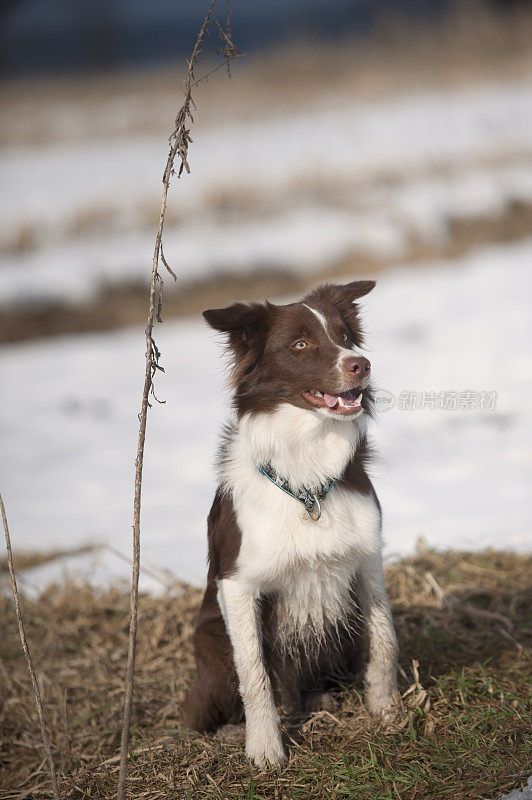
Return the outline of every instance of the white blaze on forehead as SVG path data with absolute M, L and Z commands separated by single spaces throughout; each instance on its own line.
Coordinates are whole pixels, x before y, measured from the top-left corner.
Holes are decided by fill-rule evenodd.
M 327 336 L 331 342 L 337 346 L 340 346 L 335 343 L 331 337 L 327 328 L 327 323 L 325 317 L 322 313 L 315 309 L 303 303 L 304 307 L 313 313 L 322 325 Z
M 339 351 L 336 366 L 339 371 L 342 371 L 344 358 L 355 355 L 360 355 L 358 349 L 353 346 L 349 348 L 344 347 L 335 342 L 330 335 L 327 326 L 327 322 L 325 316 L 320 312 L 304 303 L 303 306 L 313 313 L 322 325 L 327 336 L 331 343 L 337 347 Z

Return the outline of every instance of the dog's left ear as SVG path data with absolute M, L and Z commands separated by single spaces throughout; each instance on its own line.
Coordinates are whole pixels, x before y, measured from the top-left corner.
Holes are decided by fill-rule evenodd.
M 368 294 L 376 285 L 375 281 L 368 280 L 366 281 L 354 281 L 347 284 L 324 284 L 318 287 L 304 299 L 304 302 L 316 302 L 331 305 L 337 308 L 347 317 L 356 316 L 356 309 L 355 302 L 362 297 Z
M 350 283 L 337 286 L 338 295 L 334 303 L 336 307 L 340 310 L 344 318 L 351 328 L 359 344 L 363 343 L 363 336 L 359 321 L 358 310 L 358 300 L 368 294 L 376 285 L 375 281 L 367 280 L 369 281 L 354 281 Z
M 337 287 L 351 303 L 368 294 L 376 286 L 376 282 L 371 280 L 365 281 L 355 281 Z
M 357 301 L 369 293 L 375 286 L 377 282 L 370 280 L 354 281 L 347 284 L 324 284 L 318 287 L 305 298 L 303 302 L 315 303 L 336 308 L 350 327 L 353 334 L 355 343 L 360 346 L 363 342 L 363 335 L 359 321 Z

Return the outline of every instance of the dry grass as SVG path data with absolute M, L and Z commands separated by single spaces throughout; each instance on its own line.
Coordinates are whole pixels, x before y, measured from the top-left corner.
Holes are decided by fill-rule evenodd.
M 421 553 L 387 568 L 387 582 L 401 648 L 402 688 L 412 690 L 404 700 L 403 715 L 392 728 L 380 728 L 369 719 L 360 701 L 359 688 L 338 687 L 339 710 L 333 717 L 325 711 L 304 719 L 284 719 L 291 756 L 290 764 L 280 772 L 258 773 L 244 759 L 240 742 L 228 743 L 182 730 L 178 703 L 194 672 L 190 639 L 201 596 L 200 590 L 182 585 L 161 598 L 142 597 L 140 603 L 137 678 L 128 788 L 134 798 L 311 798 L 333 798 L 427 800 L 493 797 L 522 783 L 530 772 L 531 719 L 529 702 L 532 632 L 530 579 L 532 558 L 506 553 Z M 128 593 L 116 588 L 100 595 L 85 585 L 48 588 L 38 600 L 24 600 L 27 628 L 44 700 L 64 798 L 112 798 L 115 790 L 123 688 L 123 665 L 127 649 Z M 3 636 L 0 646 L 0 732 L 1 746 L 0 797 L 42 800 L 50 794 L 29 679 L 20 649 L 11 601 L 5 598 L 0 602 Z M 412 669 L 412 658 L 419 661 L 418 680 Z
M 22 553 L 18 553 L 14 561 L 14 566 L 17 571 L 21 571 L 34 568 L 53 561 L 67 557 L 77 556 L 97 551 L 100 547 L 97 545 L 83 545 L 78 547 L 59 549 L 48 551 L 27 551 Z M 0 560 L 0 576 L 4 573 L 8 572 L 8 558 L 3 556 Z

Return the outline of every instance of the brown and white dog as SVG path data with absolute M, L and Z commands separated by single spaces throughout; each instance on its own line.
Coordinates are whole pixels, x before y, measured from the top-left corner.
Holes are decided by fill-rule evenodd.
M 184 700 L 184 718 L 189 727 L 203 732 L 241 719 L 244 711 L 246 724 L 246 754 L 260 767 L 286 760 L 276 705 L 317 708 L 328 681 L 352 676 L 360 662 L 360 628 L 364 629 L 368 662 L 365 671 L 365 701 L 370 712 L 382 716 L 396 701 L 397 644 L 384 583 L 381 552 L 381 510 L 365 466 L 367 457 L 366 428 L 371 408 L 370 363 L 359 351 L 362 341 L 357 301 L 376 285 L 371 281 L 358 281 L 343 285 L 323 285 L 299 302 L 284 305 L 235 303 L 227 308 L 203 312 L 210 326 L 226 334 L 232 358 L 236 419 L 225 432 L 219 465 L 220 482 L 208 520 L 209 569 L 207 586 L 194 637 L 197 679 Z

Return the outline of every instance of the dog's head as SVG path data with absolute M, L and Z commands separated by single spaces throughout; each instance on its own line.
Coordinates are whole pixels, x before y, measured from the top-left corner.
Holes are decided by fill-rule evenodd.
M 235 404 L 239 413 L 273 411 L 279 403 L 288 403 L 331 418 L 351 420 L 370 408 L 370 362 L 358 351 L 363 341 L 356 301 L 373 289 L 375 281 L 356 281 L 345 285 L 326 284 L 319 287 L 299 302 L 282 306 L 269 303 L 236 303 L 226 308 L 207 310 L 202 314 L 212 328 L 227 334 L 233 362 L 232 382 L 235 387 Z

